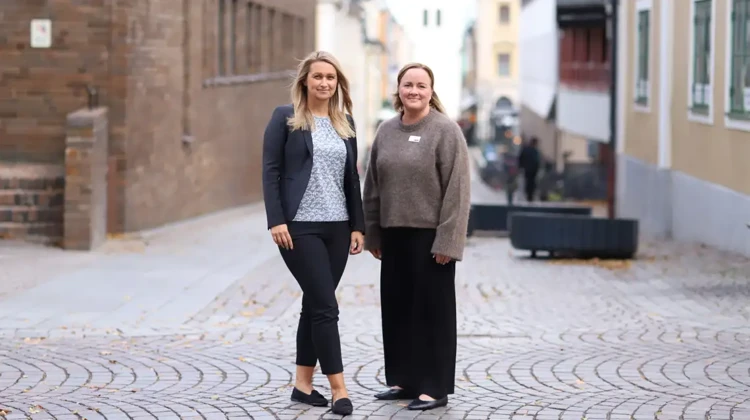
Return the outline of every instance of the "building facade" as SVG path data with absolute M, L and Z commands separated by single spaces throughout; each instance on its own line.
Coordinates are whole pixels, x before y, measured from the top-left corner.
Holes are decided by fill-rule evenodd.
M 607 10 L 608 0 L 529 0 L 522 8 L 521 86 L 522 106 L 520 118 L 522 134 L 526 137 L 538 137 L 546 159 L 557 164 L 558 169 L 563 169 L 566 163 L 574 165 L 589 165 L 608 150 L 611 137 L 610 120 L 612 75 L 610 69 L 610 39 L 607 30 L 611 17 Z M 604 180 L 599 179 L 598 185 L 603 189 Z M 600 171 L 595 175 L 600 178 L 606 174 Z
M 461 66 L 460 55 L 463 37 L 467 20 L 467 4 L 453 0 L 412 0 L 403 2 L 406 17 L 402 23 L 415 46 L 413 60 L 426 64 L 435 72 L 435 89 L 445 107 L 449 117 L 455 120 L 459 117 L 461 106 Z
M 399 70 L 405 65 L 413 61 L 414 46 L 410 37 L 407 35 L 403 25 L 401 24 L 387 7 L 383 6 L 380 11 L 378 38 L 385 47 L 385 54 L 382 55 L 380 65 L 380 71 L 383 76 L 381 80 L 381 95 L 384 100 L 392 104 L 393 95 L 397 92 L 398 83 L 397 78 Z
M 620 3 L 620 35 L 622 39 L 618 83 L 618 216 L 640 218 L 642 230 L 649 233 L 708 245 L 750 255 L 750 166 L 746 163 L 750 152 L 750 79 L 746 78 L 749 50 L 746 42 L 750 12 L 743 0 L 687 0 L 683 6 L 669 0 L 631 0 Z
M 384 51 L 382 44 L 375 38 L 379 16 L 379 9 L 373 0 L 317 0 L 316 49 L 328 51 L 337 57 L 349 81 L 359 149 L 364 151 L 373 139 L 376 126 L 376 116 L 382 102 L 380 80 L 382 80 L 380 61 Z M 365 158 L 365 153 L 360 153 L 360 166 Z
M 556 0 L 524 0 L 520 14 L 519 47 L 519 77 L 520 103 L 519 122 L 521 134 L 525 137 L 538 137 L 540 150 L 546 160 L 554 160 L 558 153 L 558 130 L 555 123 L 555 110 L 556 98 L 559 81 L 559 38 L 556 17 Z
M 476 91 L 478 126 L 478 135 L 482 138 L 492 137 L 493 129 L 492 121 L 508 114 L 515 114 L 519 106 L 519 29 L 521 4 L 520 0 L 478 0 L 475 30 L 476 44 Z
M 91 99 L 108 108 L 107 232 L 113 233 L 135 231 L 261 199 L 260 167 L 263 131 L 274 106 L 289 102 L 289 85 L 296 61 L 314 48 L 315 4 L 304 0 L 162 0 L 118 2 L 82 1 L 77 2 L 6 0 L 0 3 L 0 61 L 4 75 L 0 81 L 0 170 L 4 214 L 21 215 L 0 222 L 0 236 L 53 240 L 62 234 L 60 195 L 39 200 L 42 185 L 62 186 L 67 175 L 63 173 L 66 115 L 87 105 L 89 91 L 97 90 Z M 31 19 L 48 19 L 51 24 L 51 45 L 33 48 L 29 31 Z M 42 221 L 33 214 L 48 214 Z

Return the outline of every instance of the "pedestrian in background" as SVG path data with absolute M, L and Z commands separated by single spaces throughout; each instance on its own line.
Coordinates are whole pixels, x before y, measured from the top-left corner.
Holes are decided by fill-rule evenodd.
M 527 202 L 531 202 L 533 201 L 536 189 L 538 172 L 541 164 L 541 157 L 538 148 L 538 140 L 536 137 L 532 137 L 529 142 L 524 145 L 519 155 L 518 162 L 519 168 L 523 170 L 524 176 L 524 183 Z
M 466 142 L 459 126 L 448 118 L 434 89 L 434 76 L 430 68 L 422 64 L 408 64 L 399 73 L 394 105 L 399 115 L 383 123 L 376 134 L 365 180 L 364 199 L 367 234 L 365 247 L 381 262 L 381 306 L 386 383 L 391 388 L 374 396 L 382 400 L 413 399 L 408 408 L 414 410 L 426 410 L 447 405 L 448 395 L 454 393 L 457 338 L 455 280 L 456 262 L 462 259 L 467 232 L 470 202 L 470 182 L 468 152 Z
M 326 52 L 314 52 L 301 63 L 291 92 L 292 104 L 276 107 L 265 131 L 263 151 L 263 186 L 268 226 L 286 264 L 303 291 L 302 308 L 297 334 L 296 378 L 291 400 L 316 406 L 328 406 L 328 400 L 313 388 L 313 371 L 319 359 L 322 373 L 328 376 L 332 392 L 332 412 L 347 416 L 353 410 L 344 379 L 338 323 L 339 311 L 335 293 L 350 254 L 360 254 L 364 245 L 364 219 L 357 166 L 357 146 L 348 81 L 335 58 Z

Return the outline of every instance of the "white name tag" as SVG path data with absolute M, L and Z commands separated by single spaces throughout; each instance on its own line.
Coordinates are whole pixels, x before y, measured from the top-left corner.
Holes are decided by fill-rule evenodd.
M 421 138 L 420 136 L 410 136 L 408 140 L 409 142 L 413 142 L 417 143 L 420 142 Z

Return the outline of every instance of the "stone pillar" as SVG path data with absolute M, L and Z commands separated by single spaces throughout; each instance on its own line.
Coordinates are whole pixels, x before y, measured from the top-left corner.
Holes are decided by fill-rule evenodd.
M 107 196 L 108 112 L 106 107 L 92 109 L 81 109 L 68 115 L 66 128 L 65 171 L 65 193 L 63 247 L 67 249 L 80 250 L 93 250 L 106 240 Z

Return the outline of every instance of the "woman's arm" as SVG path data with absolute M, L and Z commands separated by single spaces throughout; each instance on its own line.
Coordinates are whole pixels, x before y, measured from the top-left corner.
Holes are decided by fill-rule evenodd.
M 281 225 L 287 222 L 284 215 L 281 198 L 280 184 L 283 167 L 285 142 L 288 131 L 287 124 L 287 117 L 282 107 L 277 107 L 274 111 L 264 133 L 263 152 L 263 172 L 262 176 L 263 190 L 268 227 L 269 229 L 275 226 Z
M 378 183 L 377 166 L 377 152 L 378 138 L 377 134 L 371 148 L 369 161 L 365 178 L 364 189 L 364 217 L 367 234 L 365 240 L 365 249 L 372 251 L 381 249 L 380 202 L 380 196 Z
M 443 183 L 444 192 L 436 238 L 432 250 L 433 254 L 445 256 L 460 261 L 463 257 L 463 251 L 465 245 L 470 207 L 470 181 L 468 148 L 460 128 L 453 122 L 454 127 L 445 133 L 437 150 L 438 167 Z
M 366 229 L 363 208 L 362 197 L 360 193 L 360 179 L 358 169 L 358 143 L 356 135 L 352 138 L 350 140 L 353 153 L 353 158 L 354 167 L 352 173 L 352 178 L 354 189 L 357 192 L 353 198 L 353 210 L 354 214 L 350 215 L 350 222 L 352 231 L 357 231 L 365 234 Z M 356 134 L 356 128 L 352 115 L 346 115 L 352 127 Z

